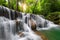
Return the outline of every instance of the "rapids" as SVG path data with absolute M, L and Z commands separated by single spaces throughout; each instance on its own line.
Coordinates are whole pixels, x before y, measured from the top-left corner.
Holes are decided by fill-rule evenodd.
M 0 40 L 42 40 L 40 37 L 35 34 L 34 33 L 29 27 L 28 25 L 24 23 L 23 26 L 21 26 L 22 24 L 19 25 L 19 27 L 24 27 L 21 29 L 19 29 L 19 32 L 23 33 L 22 34 L 18 34 L 16 31 L 16 24 L 15 20 L 10 20 L 4 17 L 0 17 Z M 22 31 L 20 31 L 20 30 L 21 30 Z
M 42 15 L 28 14 L 27 14 L 20 12 L 15 11 L 3 6 L 0 6 L 0 40 L 42 40 L 42 38 L 40 36 L 36 35 L 32 29 L 32 25 L 34 26 L 35 24 L 36 29 L 34 29 L 39 31 L 40 30 L 45 30 L 49 29 L 53 27 L 55 27 L 59 26 L 50 21 L 45 19 L 44 18 Z M 32 22 L 33 22 L 34 23 L 32 23 Z

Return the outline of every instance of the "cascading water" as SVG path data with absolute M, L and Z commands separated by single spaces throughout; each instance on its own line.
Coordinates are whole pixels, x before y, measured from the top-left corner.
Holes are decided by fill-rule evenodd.
M 36 25 L 36 29 L 35 30 L 48 29 L 52 27 L 56 27 L 57 25 L 54 24 L 53 22 L 48 21 L 48 20 L 44 19 L 41 15 L 39 16 L 39 15 L 34 15 L 34 14 L 25 14 L 20 12 L 16 12 L 17 11 L 11 10 L 7 8 L 6 7 L 0 6 L 0 13 L 2 14 L 0 15 L 0 40 L 42 40 L 42 38 L 40 36 L 37 35 L 32 31 L 32 24 L 33 26 Z M 6 14 L 6 17 L 4 13 L 8 13 Z M 14 15 L 13 13 L 15 13 Z M 10 13 L 12 13 L 10 14 Z M 19 15 L 17 16 L 17 15 Z M 12 14 L 13 14 L 13 15 Z M 9 15 L 9 16 L 8 16 Z M 3 17 L 4 16 L 4 17 Z M 13 19 L 13 20 L 12 19 Z M 33 23 L 32 23 L 33 22 Z
M 45 19 L 42 17 L 38 15 L 36 16 L 37 18 L 36 22 L 37 24 L 37 30 L 47 30 L 54 27 L 55 27 L 59 26 L 50 21 Z
M 16 29 L 15 28 L 16 26 L 15 26 L 16 25 L 14 20 L 9 20 L 4 17 L 0 17 L 1 25 L 0 25 L 1 27 L 0 28 L 3 27 L 3 31 L 0 29 L 2 31 L 0 32 L 2 34 L 1 36 L 3 36 L 2 38 L 0 38 L 0 40 L 4 39 L 4 40 L 43 40 L 40 37 L 34 34 L 34 32 L 29 27 L 26 23 L 20 24 L 20 26 L 19 27 L 24 27 L 21 29 L 21 31 L 19 30 L 20 33 L 22 33 L 22 34 L 19 34 L 19 35 L 16 33 Z M 4 35 L 1 32 L 3 32 L 4 33 Z M 21 26 L 21 25 L 23 25 L 23 26 Z M 20 36 L 19 38 L 18 36 Z M 1 25 L 2 25 L 2 26 Z M 4 37 L 4 38 L 3 37 Z M 32 38 L 31 38 L 32 37 Z
M 59 26 L 50 21 L 45 19 L 44 18 L 42 15 L 36 15 L 32 14 L 31 17 L 33 19 L 36 21 L 36 27 L 37 25 L 36 29 L 39 30 L 47 30 L 53 27 L 55 27 Z

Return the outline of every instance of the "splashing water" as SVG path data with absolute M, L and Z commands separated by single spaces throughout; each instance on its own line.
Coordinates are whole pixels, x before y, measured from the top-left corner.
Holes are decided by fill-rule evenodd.
M 32 30 L 32 25 L 36 25 L 36 29 L 35 30 L 46 30 L 56 26 L 55 27 L 59 25 L 55 25 L 54 23 L 43 18 L 43 16 L 40 15 L 40 16 L 39 15 L 34 15 L 34 14 L 25 14 L 20 12 L 17 12 L 13 10 L 11 10 L 5 7 L 0 6 L 0 13 L 3 13 L 0 15 L 0 40 L 42 40 L 42 38 L 34 33 Z M 5 12 L 6 14 L 4 14 Z M 15 13 L 14 15 L 13 13 Z M 3 16 L 5 16 L 3 17 Z M 2 15 L 3 14 L 3 15 Z M 12 20 L 13 19 L 13 20 Z M 33 23 L 32 23 L 33 22 Z M 32 24 L 31 23 L 32 23 Z
M 38 36 L 36 34 L 34 34 L 34 32 L 28 26 L 28 25 L 24 23 L 23 26 L 20 26 L 20 27 L 23 27 L 23 29 L 21 29 L 22 31 L 19 30 L 19 32 L 21 32 L 22 34 L 20 34 L 19 35 L 16 33 L 16 31 L 15 31 L 16 29 L 15 28 L 16 28 L 15 20 L 8 20 L 8 19 L 6 19 L 5 17 L 0 17 L 0 21 L 2 22 L 0 23 L 0 28 L 3 27 L 2 30 L 0 29 L 1 31 L 0 31 L 0 36 L 1 38 L 0 38 L 0 40 L 3 40 L 4 39 L 4 40 L 43 40 Z M 1 36 L 3 36 L 2 38 Z M 23 29 L 25 29 L 23 30 Z M 3 32 L 1 33 L 1 32 Z M 2 33 L 4 33 L 2 34 Z M 2 35 L 1 34 L 2 34 Z M 4 35 L 3 34 L 4 34 Z
M 38 22 L 40 21 L 41 23 L 42 24 L 38 23 L 40 24 L 42 28 L 37 27 L 37 30 L 46 30 L 50 29 L 54 27 L 58 27 L 59 25 L 54 24 L 54 23 L 41 17 L 42 16 L 37 15 L 37 18 L 40 19 Z M 38 24 L 37 25 L 38 27 Z

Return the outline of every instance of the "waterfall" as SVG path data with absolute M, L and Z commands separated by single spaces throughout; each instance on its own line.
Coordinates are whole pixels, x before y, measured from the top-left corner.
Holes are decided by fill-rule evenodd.
M 13 10 L 10 9 L 6 7 L 2 6 L 0 6 L 0 40 L 41 40 L 43 39 L 39 36 L 35 34 L 33 30 L 40 30 L 51 29 L 49 28 L 54 27 L 59 26 L 57 25 L 56 25 L 52 22 L 46 19 L 43 19 L 45 18 L 41 15 L 29 14 L 27 14 Z M 5 13 L 6 13 L 6 14 L 5 15 Z
M 33 32 L 31 29 L 26 23 L 23 23 L 24 21 L 21 21 L 19 20 L 19 21 L 17 20 L 19 22 L 23 23 L 23 24 L 20 24 L 18 27 L 22 29 L 20 29 L 18 30 L 18 33 L 16 32 L 16 21 L 15 20 L 11 20 L 4 17 L 0 17 L 0 20 L 1 22 L 0 22 L 0 40 L 3 40 L 4 39 L 4 40 L 43 40 Z M 23 28 L 20 27 L 23 27 Z M 1 32 L 3 32 L 1 33 Z M 2 28 L 2 29 L 1 29 Z M 3 34 L 2 33 L 3 33 Z M 3 37 L 2 37 L 3 36 Z M 31 38 L 32 37 L 32 38 Z
M 50 29 L 54 27 L 58 27 L 60 25 L 57 25 L 50 21 L 46 19 L 41 15 L 38 15 L 32 14 L 31 17 L 32 18 L 36 21 L 36 30 L 46 30 Z

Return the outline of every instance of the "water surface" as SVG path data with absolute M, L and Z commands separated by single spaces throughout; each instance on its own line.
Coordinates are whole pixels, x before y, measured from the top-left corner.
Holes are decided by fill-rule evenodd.
M 48 39 L 49 40 L 60 40 L 60 27 L 55 27 L 57 28 L 52 28 L 48 30 L 41 30 L 41 31 Z

